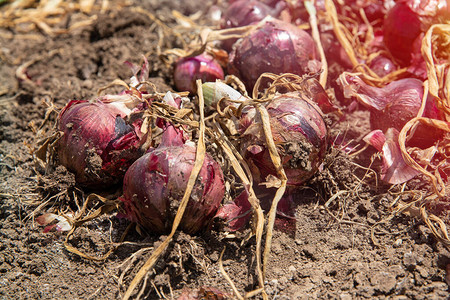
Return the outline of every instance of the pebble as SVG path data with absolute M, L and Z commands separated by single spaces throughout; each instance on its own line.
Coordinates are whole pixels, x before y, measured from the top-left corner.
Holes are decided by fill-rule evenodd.
M 352 296 L 348 293 L 343 293 L 339 295 L 340 300 L 352 300 Z
M 296 270 L 297 270 L 295 266 L 292 265 L 288 267 L 288 271 L 292 273 L 296 272 Z
M 371 284 L 376 288 L 374 289 L 384 294 L 388 294 L 392 292 L 393 291 L 395 287 L 397 282 L 395 276 L 389 273 L 385 272 L 380 272 L 374 275 L 370 280 Z
M 429 273 L 424 267 L 420 266 L 416 266 L 416 269 L 422 278 L 427 278 L 429 277 Z
M 402 239 L 398 239 L 394 242 L 393 247 L 396 248 L 397 248 L 401 246 L 403 242 L 403 241 Z
M 403 263 L 406 267 L 410 269 L 414 269 L 416 265 L 417 261 L 417 260 L 414 254 L 410 251 L 405 253 L 403 259 Z

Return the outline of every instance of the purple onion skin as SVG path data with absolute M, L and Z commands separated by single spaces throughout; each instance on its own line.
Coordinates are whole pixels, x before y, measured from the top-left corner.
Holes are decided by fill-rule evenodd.
M 124 203 L 128 218 L 132 221 L 136 222 L 152 232 L 159 233 L 165 233 L 169 231 L 181 200 L 187 187 L 188 180 L 195 162 L 196 148 L 189 145 L 181 146 L 165 146 L 154 149 L 140 158 L 130 167 L 125 176 L 123 189 L 125 193 L 121 199 Z M 217 210 L 224 196 L 224 179 L 219 164 L 206 154 L 203 166 L 199 174 L 198 179 L 192 191 L 191 196 L 180 224 L 180 229 L 188 233 L 196 233 L 207 227 Z
M 412 78 L 406 78 L 391 82 L 383 88 L 370 86 L 363 82 L 359 77 L 353 76 L 347 76 L 346 81 L 355 87 L 354 93 L 351 95 L 356 97 L 359 101 L 369 108 L 370 112 L 370 121 L 372 130 L 379 129 L 386 133 L 389 128 L 395 128 L 399 132 L 408 121 L 417 116 L 422 103 L 423 93 L 423 82 L 418 79 Z M 415 138 L 410 140 L 410 145 L 417 145 L 422 146 L 434 140 L 440 134 L 436 131 L 420 132 L 422 129 L 418 129 L 415 134 Z M 434 98 L 428 96 L 423 116 L 434 119 L 442 119 L 441 111 L 437 108 Z
M 279 152 L 288 180 L 287 185 L 300 185 L 312 177 L 318 169 L 324 158 L 328 147 L 328 131 L 320 109 L 300 93 L 294 92 L 281 95 L 273 99 L 266 107 L 270 117 L 270 123 L 274 140 Z M 261 122 L 257 120 L 255 109 L 245 111 L 239 122 L 242 141 L 241 149 L 250 166 L 254 169 L 255 180 L 259 183 L 265 181 L 268 175 L 277 175 L 268 150 L 265 146 L 266 144 Z
M 301 76 L 309 72 L 316 72 L 320 70 L 320 63 L 317 59 L 319 56 L 314 41 L 308 33 L 289 23 L 274 19 L 266 22 L 263 26 L 252 33 L 236 42 L 230 55 L 228 69 L 229 73 L 237 76 L 243 81 L 249 91 L 251 91 L 259 76 L 265 72 L 269 72 L 277 74 L 286 73 L 293 73 Z
M 111 186 L 120 182 L 128 168 L 143 153 L 139 150 L 140 140 L 135 131 L 135 127 L 128 124 L 124 120 L 126 113 L 111 105 L 98 101 L 92 103 L 82 100 L 74 100 L 69 102 L 59 115 L 59 128 L 64 134 L 57 144 L 57 153 L 59 163 L 75 174 L 76 181 L 82 186 L 93 188 Z
M 188 91 L 195 94 L 197 90 L 196 80 L 200 79 L 204 82 L 214 81 L 217 79 L 224 79 L 224 72 L 219 63 L 215 61 L 213 57 L 207 54 L 203 54 L 193 57 L 183 58 L 178 61 L 177 62 L 174 69 L 174 81 L 177 91 Z
M 423 95 L 423 82 L 417 79 L 411 78 L 406 78 L 391 82 L 383 88 L 372 87 L 366 84 L 358 78 L 348 78 L 349 83 L 357 84 L 358 88 L 357 93 L 368 99 L 367 103 L 371 112 L 371 125 L 372 129 L 380 129 L 384 132 L 391 127 L 395 128 L 400 131 L 406 123 L 417 115 L 421 106 Z M 424 117 L 439 119 L 439 111 L 432 99 L 428 99 L 424 113 Z

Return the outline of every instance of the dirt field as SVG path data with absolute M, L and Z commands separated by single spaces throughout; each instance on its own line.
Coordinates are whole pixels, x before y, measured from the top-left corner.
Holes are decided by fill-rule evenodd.
M 119 78 L 127 81 L 131 74 L 124 61 L 140 64 L 144 54 L 150 62 L 150 79 L 161 93 L 174 89 L 171 72 L 157 55 L 158 47 L 179 47 L 175 38 L 165 38 L 161 42 L 157 24 L 144 11 L 150 12 L 167 26 L 174 27 L 176 23 L 172 9 L 186 15 L 201 12 L 199 23 L 213 24 L 207 13 L 213 2 L 151 0 L 138 3 L 111 1 L 103 13 L 96 6 L 89 14 L 70 9 L 52 28 L 73 28 L 64 33 L 46 31 L 44 27 L 28 28 L 19 24 L 13 28 L 0 28 L 0 299 L 120 299 L 134 275 L 164 237 L 136 232 L 133 227 L 125 239 L 128 243 L 120 245 L 105 261 L 91 261 L 69 252 L 64 246 L 66 232 L 45 232 L 32 218 L 48 211 L 75 209 L 74 198 L 83 199 L 92 191 L 106 196 L 121 195 L 120 187 L 106 191 L 83 190 L 76 185 L 74 178 L 64 167 L 48 168 L 37 162 L 33 154 L 39 141 L 52 133 L 56 118 L 56 113 L 45 114 L 51 105 L 58 111 L 71 99 L 90 99 L 96 97 L 98 89 Z M 445 269 L 450 262 L 450 254 L 433 236 L 428 228 L 419 219 L 402 214 L 391 216 L 390 205 L 400 187 L 392 187 L 376 180 L 373 172 L 367 171 L 373 151 L 369 150 L 352 159 L 336 150 L 330 152 L 323 169 L 295 197 L 296 220 L 278 221 L 273 241 L 271 257 L 266 276 L 266 291 L 270 299 L 386 299 L 447 299 L 449 295 Z M 255 237 L 248 239 L 248 230 L 231 235 L 216 230 L 194 236 L 179 232 L 162 258 L 148 277 L 141 296 L 146 299 L 176 299 L 186 288 L 214 287 L 230 295 L 234 293 L 219 269 L 219 256 L 224 247 L 223 266 L 242 295 L 258 287 L 255 269 Z M 129 222 L 112 212 L 85 224 L 76 230 L 69 244 L 86 253 L 99 257 L 108 251 L 112 244 L 118 242 Z M 369 131 L 368 112 L 357 110 L 332 129 L 334 133 L 341 131 L 357 141 Z M 422 178 L 409 182 L 408 189 L 422 184 Z M 348 191 L 326 203 L 338 189 Z M 375 159 L 372 168 L 378 173 L 379 159 Z

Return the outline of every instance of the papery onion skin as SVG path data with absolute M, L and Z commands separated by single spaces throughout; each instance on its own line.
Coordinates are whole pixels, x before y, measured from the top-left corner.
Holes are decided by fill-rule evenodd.
M 288 179 L 287 185 L 301 185 L 315 174 L 324 158 L 328 147 L 328 130 L 320 109 L 312 102 L 299 92 L 292 92 L 277 96 L 267 104 L 266 108 L 269 114 L 273 137 L 281 158 L 283 167 Z M 241 133 L 241 150 L 254 172 L 255 180 L 259 183 L 264 182 L 268 175 L 277 175 L 276 171 L 267 148 L 261 121 L 257 117 L 254 109 L 248 109 L 243 115 L 239 122 L 239 129 Z
M 361 103 L 368 107 L 371 111 L 371 123 L 372 129 L 380 129 L 384 132 L 391 127 L 401 130 L 405 123 L 416 116 L 422 104 L 423 92 L 423 82 L 417 79 L 411 78 L 407 78 L 393 81 L 384 87 L 380 88 L 371 86 L 367 84 L 357 76 L 347 76 L 340 78 L 341 85 L 347 97 L 353 96 Z M 424 117 L 439 118 L 439 112 L 432 98 L 427 101 Z
M 353 97 L 360 103 L 369 108 L 371 125 L 372 130 L 379 129 L 386 133 L 389 128 L 394 128 L 399 132 L 408 121 L 417 116 L 422 104 L 424 90 L 422 81 L 414 78 L 408 78 L 392 81 L 384 87 L 380 88 L 368 85 L 362 79 L 357 76 L 342 74 L 339 79 L 339 83 L 342 87 L 346 97 Z M 423 116 L 435 119 L 442 119 L 442 112 L 437 108 L 434 97 L 427 97 Z M 421 145 L 425 145 L 431 142 L 440 135 L 436 132 L 428 132 L 428 133 L 417 131 L 414 140 L 409 141 Z
M 174 70 L 174 81 L 177 91 L 188 91 L 195 94 L 197 90 L 196 81 L 198 79 L 202 80 L 202 82 L 213 81 L 217 79 L 224 79 L 224 71 L 218 62 L 209 54 L 203 53 L 203 54 L 193 57 L 182 58 L 176 62 Z
M 110 186 L 120 182 L 128 168 L 142 153 L 139 147 L 141 141 L 136 131 L 139 130 L 139 126 L 127 124 L 125 119 L 129 111 L 113 104 L 108 104 L 98 100 L 91 102 L 83 100 L 71 100 L 59 114 L 59 130 L 64 133 L 57 143 L 57 154 L 59 163 L 75 174 L 76 180 L 80 185 L 92 188 Z
M 318 53 L 313 39 L 308 33 L 292 24 L 274 19 L 267 21 L 258 29 L 236 42 L 230 55 L 228 69 L 229 73 L 237 76 L 243 81 L 249 91 L 252 91 L 254 85 L 261 74 L 268 72 L 276 74 L 287 73 L 293 73 L 301 76 L 307 73 L 319 71 L 321 66 Z
M 401 153 L 398 138 L 399 132 L 394 128 L 388 128 L 385 133 L 378 129 L 371 132 L 364 137 L 363 140 L 374 147 L 378 151 L 383 154 L 382 159 L 382 163 L 380 175 L 381 179 L 391 184 L 400 184 L 411 179 L 421 173 L 406 163 Z
M 127 217 L 152 232 L 157 233 L 166 233 L 170 228 L 181 200 L 186 190 L 188 180 L 195 162 L 196 150 L 195 146 L 188 144 L 180 146 L 163 146 L 152 150 L 140 158 L 130 167 L 125 176 L 123 189 L 125 193 L 121 199 L 124 203 Z M 218 163 L 207 154 L 183 216 L 179 228 L 188 233 L 196 233 L 206 227 L 214 216 L 224 196 L 224 181 L 222 171 Z

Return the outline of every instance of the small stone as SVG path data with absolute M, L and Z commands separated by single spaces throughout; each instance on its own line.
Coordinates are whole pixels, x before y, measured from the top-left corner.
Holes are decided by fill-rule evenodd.
M 292 265 L 288 267 L 288 271 L 292 273 L 296 272 L 296 270 L 297 270 L 295 266 Z
M 397 248 L 401 246 L 403 241 L 401 240 L 403 239 L 398 239 L 394 242 L 393 247 L 396 248 Z
M 370 280 L 371 284 L 374 286 L 375 290 L 376 290 L 384 294 L 388 294 L 392 292 L 395 288 L 397 282 L 395 276 L 389 273 L 385 272 L 380 272 L 374 275 Z
M 332 284 L 334 282 L 333 279 L 327 276 L 324 276 L 322 279 L 323 282 L 325 283 Z
M 348 293 L 343 293 L 339 295 L 340 300 L 352 300 L 352 296 Z
M 429 277 L 429 273 L 424 267 L 420 266 L 416 266 L 416 269 L 418 273 L 419 273 L 422 278 L 427 278 Z
M 365 280 L 366 280 L 365 275 L 364 275 L 361 273 L 357 273 L 354 278 L 354 281 L 355 285 L 362 286 L 364 284 Z
M 82 87 L 87 89 L 91 89 L 93 87 L 93 83 L 92 80 L 87 79 L 82 82 Z
M 408 300 L 409 298 L 407 296 L 403 295 L 399 295 L 395 296 L 391 299 L 396 300 Z
M 278 244 L 273 244 L 272 247 L 272 252 L 275 254 L 280 254 L 284 251 L 283 250 L 280 244 L 276 243 Z
M 409 269 L 414 269 L 417 263 L 417 260 L 415 255 L 410 251 L 404 254 L 403 260 L 403 264 Z
M 405 292 L 405 291 L 407 287 L 410 282 L 410 279 L 407 277 L 402 280 L 396 283 L 395 290 L 397 294 L 401 293 Z
M 303 252 L 305 256 L 312 259 L 313 260 L 317 260 L 316 254 L 317 252 L 316 247 L 315 247 L 311 245 L 307 245 L 303 247 Z
M 280 286 L 284 286 L 288 283 L 288 279 L 284 276 L 283 276 L 279 278 L 279 283 L 282 285 Z

